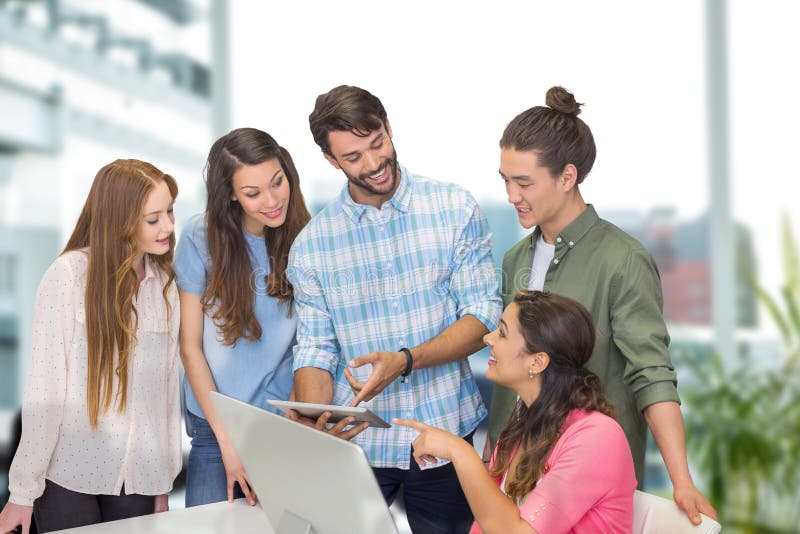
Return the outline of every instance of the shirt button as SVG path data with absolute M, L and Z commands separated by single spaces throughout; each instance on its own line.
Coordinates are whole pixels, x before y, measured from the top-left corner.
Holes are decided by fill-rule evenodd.
M 407 417 L 405 418 L 409 418 L 412 417 L 412 413 L 410 412 L 406 412 L 405 416 Z
M 561 243 L 562 242 L 562 238 L 560 237 L 558 237 L 556 241 L 559 243 Z
M 393 302 L 393 306 L 394 308 L 398 308 L 398 306 L 399 306 L 397 302 Z
M 574 246 L 574 242 L 572 241 L 569 242 L 569 247 L 573 247 Z
M 554 264 L 558 264 L 559 263 L 559 259 L 554 259 L 553 262 Z

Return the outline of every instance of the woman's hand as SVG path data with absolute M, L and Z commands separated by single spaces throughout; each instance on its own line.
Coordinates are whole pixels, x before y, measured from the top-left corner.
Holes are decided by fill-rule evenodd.
M 241 489 L 244 494 L 248 504 L 254 506 L 257 498 L 254 492 L 251 488 L 250 482 L 238 456 L 230 442 L 226 440 L 219 443 L 223 462 L 225 468 L 227 480 L 227 488 L 228 502 L 233 502 L 234 484 L 238 482 Z
M 169 511 L 169 504 L 168 500 L 169 496 L 168 494 L 164 494 L 160 495 L 156 495 L 155 500 L 154 513 L 166 512 Z
M 408 427 L 418 431 L 419 435 L 412 444 L 413 448 L 413 456 L 419 465 L 423 467 L 427 463 L 436 463 L 438 458 L 453 461 L 458 454 L 466 447 L 472 448 L 465 440 L 448 432 L 415 420 L 395 418 L 392 423 L 402 426 Z
M 32 514 L 32 506 L 20 505 L 8 502 L 0 514 L 0 533 L 4 534 L 14 532 L 17 526 L 22 525 L 22 534 L 29 534 Z

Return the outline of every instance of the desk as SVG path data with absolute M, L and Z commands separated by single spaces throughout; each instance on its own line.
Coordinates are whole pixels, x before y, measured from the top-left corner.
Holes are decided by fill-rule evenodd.
M 274 532 L 260 506 L 249 507 L 244 499 L 237 499 L 231 504 L 225 501 L 186 509 L 176 509 L 166 512 L 88 526 L 57 531 L 63 534 L 140 534 L 144 532 L 148 534 L 247 534 L 251 533 L 270 534 Z

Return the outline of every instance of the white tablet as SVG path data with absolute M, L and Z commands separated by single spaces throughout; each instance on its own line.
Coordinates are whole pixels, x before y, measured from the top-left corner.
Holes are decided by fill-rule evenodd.
M 266 401 L 287 414 L 291 409 L 306 417 L 317 420 L 325 411 L 331 412 L 330 423 L 335 423 L 347 417 L 351 416 L 355 418 L 354 424 L 362 422 L 368 422 L 372 427 L 383 428 L 389 428 L 392 426 L 368 409 L 363 407 L 350 407 L 320 404 L 289 401 L 271 400 Z

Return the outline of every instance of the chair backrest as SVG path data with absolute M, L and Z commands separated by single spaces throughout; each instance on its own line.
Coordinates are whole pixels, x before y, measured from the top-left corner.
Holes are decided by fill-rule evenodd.
M 702 521 L 700 525 L 694 526 L 683 511 L 679 509 L 673 501 L 637 490 L 634 495 L 634 517 L 633 534 L 718 534 L 721 530 L 721 525 L 707 516 L 701 514 Z

